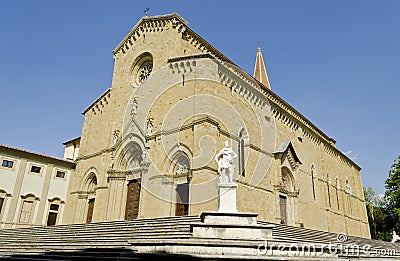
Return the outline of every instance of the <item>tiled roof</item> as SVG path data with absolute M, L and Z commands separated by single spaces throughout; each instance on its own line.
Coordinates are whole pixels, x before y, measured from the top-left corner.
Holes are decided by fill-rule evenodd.
M 42 153 L 34 152 L 27 150 L 14 147 L 2 144 L 0 144 L 0 149 L 3 148 L 10 150 L 12 150 L 26 153 L 31 154 L 38 156 L 43 157 L 50 159 L 61 161 L 69 163 L 75 163 L 74 161 L 66 159 L 60 158 L 54 156 L 50 156 Z

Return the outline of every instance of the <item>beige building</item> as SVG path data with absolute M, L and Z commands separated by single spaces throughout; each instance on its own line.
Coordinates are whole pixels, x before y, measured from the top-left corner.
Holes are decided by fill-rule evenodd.
M 227 140 L 238 156 L 235 160 L 235 179 L 238 183 L 237 200 L 238 211 L 259 213 L 260 220 L 370 238 L 359 167 L 335 147 L 337 143 L 271 90 L 260 49 L 257 53 L 254 75 L 250 76 L 188 27 L 187 22 L 177 14 L 168 15 L 142 18 L 114 50 L 114 68 L 112 86 L 84 111 L 84 123 L 79 144 L 69 150 L 79 148 L 75 175 L 71 181 L 71 188 L 64 216 L 65 223 L 75 223 L 182 215 L 197 215 L 204 211 L 213 211 L 218 209 L 218 172 L 214 156 L 222 147 Z
M 75 161 L 79 153 L 80 141 L 80 137 L 78 138 L 76 138 L 63 143 L 64 147 L 65 145 L 64 154 L 64 159 L 72 161 Z
M 73 161 L 62 159 L 3 145 L 0 145 L 0 225 L 1 228 L 21 227 L 40 225 L 54 225 L 63 223 L 63 214 L 65 206 L 69 181 L 74 172 L 75 164 Z

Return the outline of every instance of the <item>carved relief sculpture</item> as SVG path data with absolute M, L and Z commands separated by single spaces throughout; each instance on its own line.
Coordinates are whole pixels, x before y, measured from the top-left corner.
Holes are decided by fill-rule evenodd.
M 182 164 L 177 164 L 177 166 L 175 174 L 179 175 L 182 174 L 187 174 L 189 171 L 189 166 L 188 168 L 187 164 L 181 165 Z

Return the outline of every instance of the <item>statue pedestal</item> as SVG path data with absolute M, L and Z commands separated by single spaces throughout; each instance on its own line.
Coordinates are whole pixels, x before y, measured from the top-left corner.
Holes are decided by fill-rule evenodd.
M 198 238 L 219 239 L 231 239 L 254 240 L 263 240 L 272 239 L 272 230 L 275 226 L 271 224 L 265 225 L 261 225 L 257 223 L 257 213 L 248 213 L 238 212 L 234 213 L 212 212 L 210 211 L 201 213 L 201 219 L 202 223 L 197 223 L 191 224 L 191 231 L 194 237 Z
M 238 212 L 236 206 L 236 194 L 237 184 L 235 183 L 221 183 L 218 185 L 219 189 L 219 203 L 218 212 L 232 213 L 236 213 Z
M 238 212 L 236 205 L 236 195 L 237 183 L 219 183 L 219 207 L 217 212 L 209 211 L 201 213 L 201 223 L 196 223 L 191 225 L 191 232 L 193 233 L 193 237 L 215 239 L 234 239 L 257 240 L 264 240 L 272 238 L 272 230 L 275 225 L 259 225 L 257 222 L 258 213 L 246 213 Z

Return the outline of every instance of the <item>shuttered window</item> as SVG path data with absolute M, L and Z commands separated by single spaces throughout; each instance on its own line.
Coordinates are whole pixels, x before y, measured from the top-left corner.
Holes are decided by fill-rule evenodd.
M 19 219 L 20 224 L 21 223 L 29 223 L 30 217 L 32 210 L 33 205 L 33 201 L 29 201 L 25 200 L 23 203 Z

